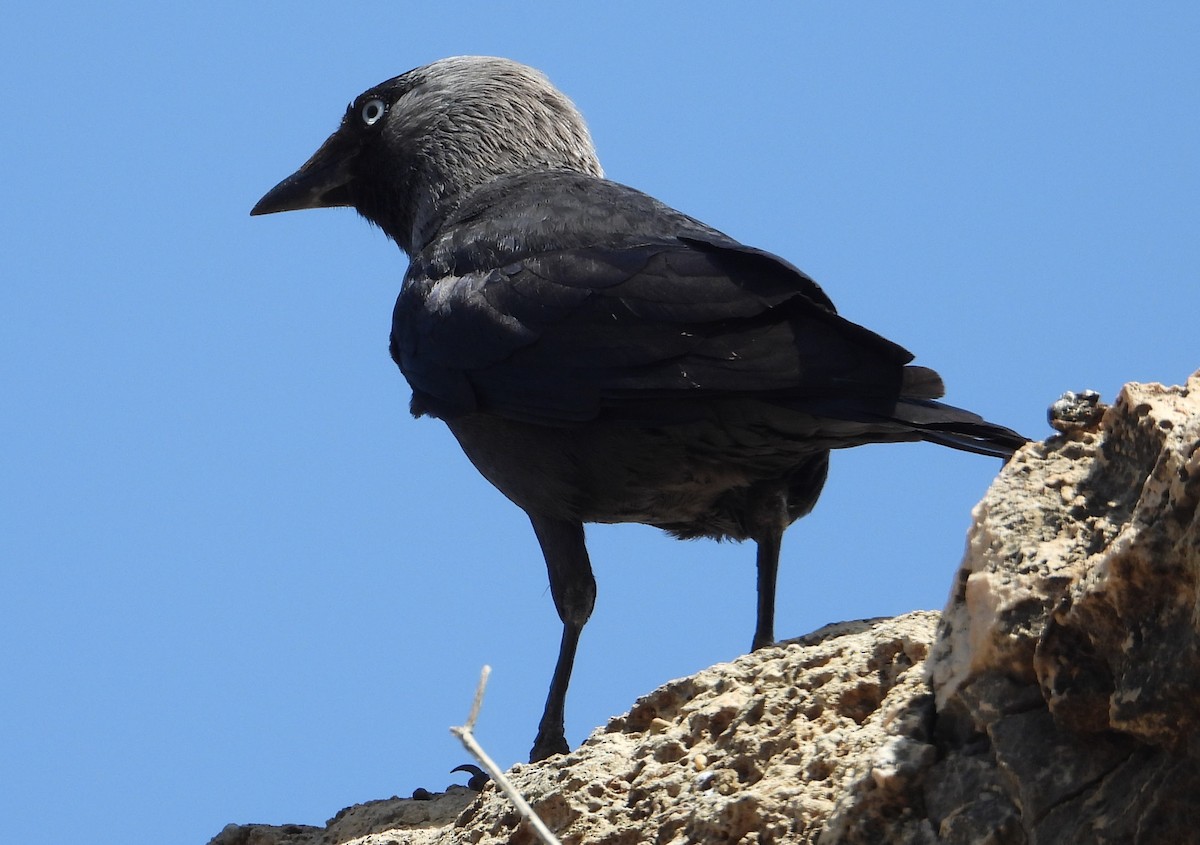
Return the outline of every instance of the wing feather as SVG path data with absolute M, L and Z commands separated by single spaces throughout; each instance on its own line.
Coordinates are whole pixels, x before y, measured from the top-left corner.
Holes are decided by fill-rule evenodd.
M 436 279 L 418 278 L 407 284 L 397 306 L 395 339 L 397 359 L 416 391 L 424 395 L 422 409 L 441 417 L 480 409 L 514 418 L 566 424 L 629 411 L 629 406 L 648 400 L 691 400 L 718 395 L 757 396 L 791 404 L 835 398 L 895 401 L 909 352 L 837 315 L 819 287 L 793 266 L 762 251 L 689 239 L 630 247 L 586 247 L 527 255 L 495 269 Z

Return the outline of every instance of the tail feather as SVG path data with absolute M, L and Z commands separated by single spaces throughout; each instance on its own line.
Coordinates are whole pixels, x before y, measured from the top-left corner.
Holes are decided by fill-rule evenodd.
M 933 369 L 921 366 L 911 365 L 903 368 L 900 393 L 901 397 L 916 399 L 937 399 L 943 396 L 945 392 L 944 384 L 940 375 Z
M 843 448 L 874 442 L 925 441 L 964 451 L 1007 459 L 1029 439 L 1009 428 L 989 422 L 977 414 L 936 400 L 944 394 L 943 382 L 938 372 L 926 367 L 910 365 L 902 369 L 899 399 L 863 395 L 811 398 L 789 402 L 786 406 L 829 422 L 827 426 L 818 426 L 819 434 L 809 433 L 824 443 L 826 438 L 830 448 Z
M 972 412 L 929 399 L 903 398 L 896 404 L 894 420 L 910 426 L 926 441 L 964 451 L 1004 458 L 1008 458 L 1029 439 L 1013 430 L 987 421 Z

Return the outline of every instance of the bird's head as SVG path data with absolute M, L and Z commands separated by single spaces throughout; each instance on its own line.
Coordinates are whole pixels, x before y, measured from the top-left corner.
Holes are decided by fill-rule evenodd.
M 340 126 L 300 169 L 269 191 L 250 212 L 255 215 L 311 208 L 349 206 L 377 225 L 411 255 L 422 247 L 447 215 L 467 193 L 499 177 L 534 170 L 565 170 L 603 175 L 586 124 L 573 103 L 536 70 L 507 59 L 469 56 L 444 59 L 393 78 L 364 92 L 350 104 Z

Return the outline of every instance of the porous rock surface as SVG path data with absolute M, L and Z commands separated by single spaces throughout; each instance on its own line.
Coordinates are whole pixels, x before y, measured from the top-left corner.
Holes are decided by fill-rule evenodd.
M 1026 447 L 1010 462 L 975 511 L 967 551 L 927 666 L 936 697 L 939 762 L 926 778 L 925 805 L 941 841 L 1012 843 L 1200 843 L 1200 603 L 1197 596 L 1200 550 L 1200 372 L 1181 387 L 1130 383 L 1104 413 L 1052 417 L 1061 435 Z
M 569 755 L 511 769 L 512 781 L 564 843 L 981 843 L 1134 843 L 1200 843 L 1200 601 L 1200 372 L 1184 387 L 1130 384 L 1107 410 L 1086 394 L 1054 405 L 1052 422 L 1061 434 L 1026 447 L 1007 464 L 977 511 L 946 611 L 835 625 L 667 684 L 639 700 Z M 537 839 L 502 794 L 489 784 L 480 795 L 458 790 L 423 801 L 392 799 L 343 810 L 327 827 L 228 826 L 213 845 L 384 845 L 388 843 L 533 843 Z

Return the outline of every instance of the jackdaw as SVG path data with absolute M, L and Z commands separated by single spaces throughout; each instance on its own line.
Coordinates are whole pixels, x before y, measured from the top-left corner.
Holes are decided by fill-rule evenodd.
M 826 478 L 829 450 L 879 442 L 926 441 L 985 455 L 1008 457 L 1026 438 L 969 412 L 936 402 L 944 390 L 936 371 L 908 364 L 914 357 L 902 347 L 838 315 L 830 299 L 810 277 L 776 255 L 748 246 L 634 189 L 605 179 L 582 115 L 540 72 L 500 57 L 454 57 L 412 70 L 365 91 L 349 105 L 339 127 L 301 168 L 266 194 L 250 213 L 351 206 L 405 250 L 410 262 L 393 314 L 390 353 L 413 389 L 411 413 L 444 420 L 477 470 L 528 515 L 544 555 L 554 602 L 563 624 L 561 647 L 530 760 L 565 752 L 564 703 L 578 639 L 594 605 L 595 583 L 584 540 L 584 522 L 634 522 L 657 526 L 680 538 L 751 539 L 757 543 L 758 597 L 753 649 L 773 643 L 774 594 L 781 539 L 786 527 L 812 510 Z

